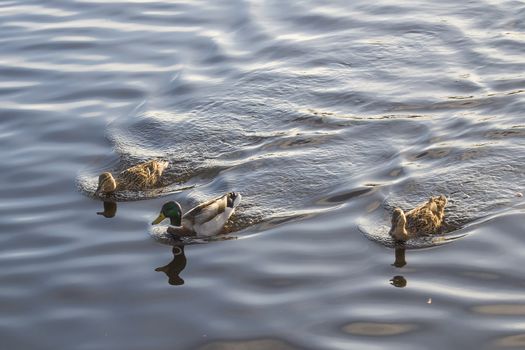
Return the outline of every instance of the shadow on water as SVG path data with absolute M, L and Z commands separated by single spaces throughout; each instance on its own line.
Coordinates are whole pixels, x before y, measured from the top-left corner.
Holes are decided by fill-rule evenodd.
M 395 260 L 393 264 L 391 265 L 397 268 L 401 268 L 407 265 L 405 254 L 407 249 L 403 246 L 397 246 L 394 250 L 395 256 Z M 395 275 L 390 281 L 391 284 L 396 287 L 403 288 L 407 285 L 407 281 L 404 276 L 400 275 Z
M 95 214 L 104 216 L 106 218 L 112 218 L 116 215 L 117 209 L 117 202 L 111 201 L 103 201 L 103 210 L 102 212 L 98 212 Z
M 173 258 L 169 263 L 163 266 L 156 268 L 155 271 L 165 273 L 169 280 L 169 284 L 177 286 L 184 284 L 184 280 L 179 276 L 186 266 L 187 262 L 184 250 L 185 249 L 184 245 L 180 244 L 182 245 L 173 246 L 172 250 Z
M 106 218 L 112 218 L 116 216 L 117 208 L 117 202 L 121 202 L 139 200 L 148 199 L 167 196 L 176 193 L 192 189 L 196 186 L 190 186 L 178 187 L 177 185 L 167 186 L 160 188 L 150 189 L 142 191 L 122 191 L 109 194 L 104 194 L 94 195 L 92 190 L 84 187 L 85 182 L 79 182 L 79 187 L 83 193 L 97 200 L 101 200 L 103 204 L 103 210 L 95 213 L 102 216 Z
M 404 247 L 399 246 L 394 249 L 395 255 L 395 260 L 393 264 L 392 265 L 398 268 L 402 268 L 403 267 L 407 264 L 405 256 L 406 248 Z
M 189 245 L 200 244 L 204 244 L 212 242 L 222 241 L 229 240 L 235 240 L 239 237 L 223 232 L 215 236 L 204 237 L 196 236 L 177 236 L 169 232 L 169 228 L 165 226 L 155 226 L 150 229 L 150 234 L 153 239 L 162 244 L 173 246 Z
M 407 281 L 405 277 L 401 275 L 396 275 L 390 280 L 390 284 L 394 286 L 394 287 L 403 288 L 407 286 Z

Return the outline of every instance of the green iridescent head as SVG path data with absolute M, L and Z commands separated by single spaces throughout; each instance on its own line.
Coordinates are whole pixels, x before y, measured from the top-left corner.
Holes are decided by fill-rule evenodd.
M 170 224 L 174 226 L 181 226 L 182 209 L 179 203 L 172 201 L 166 203 L 162 206 L 161 211 L 157 218 L 152 222 L 152 226 L 158 224 L 167 218 L 171 219 L 170 220 Z

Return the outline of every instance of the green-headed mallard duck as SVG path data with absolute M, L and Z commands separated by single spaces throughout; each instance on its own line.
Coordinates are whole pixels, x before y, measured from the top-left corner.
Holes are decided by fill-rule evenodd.
M 389 233 L 396 241 L 405 241 L 409 238 L 419 235 L 428 235 L 440 232 L 444 222 L 444 209 L 447 203 L 447 198 L 443 195 L 435 197 L 431 197 L 428 201 L 405 213 L 399 208 L 395 208 L 392 215 L 391 226 Z
M 122 190 L 142 190 L 152 188 L 157 184 L 163 172 L 169 163 L 167 161 L 151 160 L 151 161 L 133 166 L 121 172 L 114 178 L 112 174 L 108 172 L 104 172 L 99 176 L 98 185 L 95 195 L 110 193 Z
M 182 216 L 182 208 L 178 202 L 171 201 L 164 204 L 158 217 L 152 222 L 152 226 L 158 224 L 165 219 L 169 217 L 171 226 L 169 227 L 168 232 L 174 234 L 182 236 L 189 236 L 193 235 L 202 236 L 211 236 L 219 233 L 227 221 L 241 201 L 241 196 L 239 193 L 231 192 L 222 196 L 204 203 L 192 209 Z

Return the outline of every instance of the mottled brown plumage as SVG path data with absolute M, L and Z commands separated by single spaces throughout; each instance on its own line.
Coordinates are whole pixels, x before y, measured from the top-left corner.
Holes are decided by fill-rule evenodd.
M 153 188 L 157 185 L 164 170 L 168 165 L 167 161 L 150 160 L 151 161 L 133 166 L 121 172 L 114 178 L 112 174 L 106 171 L 99 176 L 99 182 L 98 187 L 95 193 L 97 195 L 100 193 L 110 193 L 115 191 L 128 190 L 141 190 Z
M 429 235 L 439 233 L 443 227 L 444 219 L 444 209 L 447 203 L 446 197 L 442 195 L 435 197 L 431 197 L 428 201 L 405 213 L 400 208 L 396 208 L 392 215 L 392 225 L 389 233 L 395 240 L 404 241 L 412 237 L 420 235 Z

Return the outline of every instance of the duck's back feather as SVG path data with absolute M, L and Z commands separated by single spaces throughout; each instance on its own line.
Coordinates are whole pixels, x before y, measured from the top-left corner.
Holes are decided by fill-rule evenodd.
M 202 223 L 206 222 L 224 211 L 226 207 L 226 195 L 213 199 L 201 204 L 187 212 L 183 217 L 183 220 L 188 220 L 194 223 Z
M 151 161 L 133 166 L 121 172 L 117 178 L 118 187 L 121 189 L 136 190 L 145 189 L 154 187 L 158 182 L 163 172 L 168 165 L 168 162 L 164 161 L 151 160 Z
M 235 208 L 240 203 L 240 195 L 235 193 L 229 193 L 220 197 L 219 197 L 206 202 L 194 208 L 185 214 L 182 219 L 182 226 L 188 230 L 194 231 L 198 235 L 213 235 L 219 232 L 233 213 Z
M 442 227 L 444 216 L 444 209 L 447 203 L 447 199 L 443 195 L 436 197 L 431 197 L 429 201 L 413 209 L 406 214 L 406 229 L 409 235 L 420 234 L 430 234 L 437 233 Z
M 233 208 L 227 208 L 226 210 L 216 216 L 205 222 L 201 223 L 197 223 L 193 225 L 193 229 L 198 235 L 203 236 L 211 236 L 219 233 L 233 212 Z

